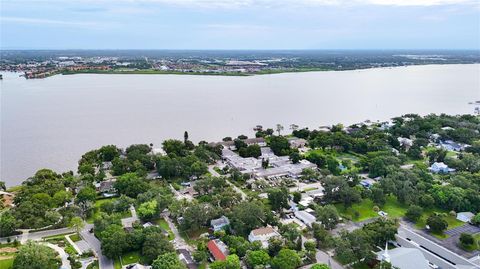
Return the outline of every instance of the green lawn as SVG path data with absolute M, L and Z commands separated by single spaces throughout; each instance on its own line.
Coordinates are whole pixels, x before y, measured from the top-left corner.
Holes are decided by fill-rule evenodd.
M 422 216 L 419 221 L 417 221 L 415 226 L 420 229 L 424 229 L 426 225 L 426 221 L 429 216 L 435 213 L 447 213 L 447 216 L 443 218 L 446 220 L 448 224 L 448 228 L 446 229 L 452 229 L 463 225 L 466 224 L 462 222 L 458 220 L 457 220 L 455 216 L 450 216 L 447 211 L 443 210 L 433 209 L 428 209 L 430 210 L 425 210 Z
M 352 219 L 354 221 L 361 221 L 375 217 L 379 216 L 378 215 L 375 211 L 373 211 L 374 204 L 372 200 L 368 199 L 363 199 L 361 203 L 359 203 L 355 204 L 348 208 L 345 208 L 343 204 L 336 204 L 335 206 L 340 214 L 341 216 Z M 359 213 L 358 218 L 355 218 L 355 213 L 353 212 L 357 212 Z
M 94 207 L 93 210 L 93 214 L 86 220 L 88 224 L 89 223 L 92 224 L 95 218 L 95 217 L 99 215 L 101 211 L 100 208 L 101 205 L 108 201 L 114 201 L 119 198 L 117 197 L 113 197 L 109 198 L 101 199 L 95 201 Z M 131 217 L 131 213 L 128 209 L 127 211 L 119 213 L 122 219 L 123 218 Z
M 363 199 L 361 203 L 355 204 L 351 207 L 347 209 L 344 208 L 343 204 L 337 204 L 335 205 L 340 215 L 346 216 L 357 222 L 380 216 L 372 209 L 375 205 L 372 200 L 368 199 Z M 399 203 L 395 197 L 389 196 L 386 201 L 385 205 L 382 207 L 380 207 L 380 210 L 387 212 L 389 217 L 398 218 L 403 217 L 407 209 L 407 208 Z M 355 211 L 359 212 L 359 217 L 355 219 Z
M 347 209 L 344 208 L 343 204 L 337 204 L 335 205 L 337 209 L 341 216 L 349 218 L 356 222 L 365 220 L 379 216 L 373 209 L 375 204 L 369 199 L 363 199 L 361 203 L 355 204 L 351 207 Z M 434 213 L 447 213 L 445 219 L 448 224 L 448 228 L 446 229 L 451 229 L 460 226 L 464 225 L 464 223 L 457 220 L 455 216 L 450 216 L 447 211 L 438 209 L 428 209 L 430 210 L 425 210 L 421 218 L 415 225 L 419 229 L 425 228 L 427 218 Z M 379 208 L 381 210 L 387 212 L 389 217 L 394 218 L 402 218 L 405 214 L 408 207 L 404 205 L 400 204 L 394 196 L 388 196 L 385 205 Z M 444 239 L 448 237 L 447 235 L 443 234 L 431 234 L 440 239 Z M 359 217 L 355 219 L 355 211 L 359 212 Z
M 14 258 L 13 254 L 12 256 L 0 256 L 0 269 L 8 269 L 12 268 L 13 263 L 14 259 Z
M 162 218 L 159 219 L 153 222 L 156 224 L 160 226 L 160 227 L 168 232 L 169 236 L 168 235 L 169 240 L 173 240 L 174 239 L 174 235 L 169 226 L 166 220 Z
M 119 257 L 114 260 L 114 268 L 117 269 L 121 269 L 123 263 L 123 265 L 126 265 L 136 263 L 140 261 L 140 253 L 137 251 L 132 251 L 134 252 L 129 252 Z M 121 263 L 120 261 L 121 259 Z
M 42 238 L 46 241 L 53 241 L 62 240 L 66 240 L 65 237 L 67 235 L 72 234 L 70 233 L 64 233 L 66 234 L 61 234 L 52 236 L 44 237 Z
M 195 244 L 195 240 L 197 240 L 201 234 L 209 232 L 207 227 L 203 227 L 198 230 L 194 231 L 184 231 L 180 232 L 180 236 L 190 245 Z
M 73 242 L 77 242 L 81 240 L 80 236 L 78 236 L 80 235 L 76 233 L 72 235 L 71 234 L 70 238 Z

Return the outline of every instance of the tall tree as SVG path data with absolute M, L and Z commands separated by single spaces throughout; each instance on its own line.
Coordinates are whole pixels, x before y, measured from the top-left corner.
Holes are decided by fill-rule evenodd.
M 298 255 L 296 251 L 288 249 L 282 249 L 278 254 L 276 257 L 274 257 L 271 264 L 273 269 L 294 269 L 300 266 L 301 264 L 301 259 L 299 255 Z
M 174 252 L 169 252 L 158 256 L 158 257 L 152 264 L 152 269 L 186 269 L 186 266 L 179 260 L 178 255 Z
M 28 241 L 25 245 L 21 246 L 13 262 L 13 269 L 44 269 L 59 268 L 60 264 L 59 260 L 56 258 L 57 254 L 54 250 L 46 246 L 36 243 L 32 241 Z
M 279 137 L 281 135 L 281 131 L 285 130 L 284 129 L 284 126 L 280 124 L 277 124 L 276 126 L 276 130 L 278 134 Z

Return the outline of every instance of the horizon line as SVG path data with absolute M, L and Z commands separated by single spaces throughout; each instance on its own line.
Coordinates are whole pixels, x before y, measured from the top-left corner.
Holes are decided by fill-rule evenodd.
M 297 49 L 293 48 L 289 49 L 288 48 L 284 49 L 273 48 L 269 49 L 256 49 L 252 48 L 248 49 L 240 48 L 225 49 L 219 48 L 206 48 L 208 49 L 200 48 L 177 49 L 167 48 L 86 48 L 88 49 L 82 48 L 0 48 L 0 52 L 3 51 L 65 51 L 69 50 L 86 51 L 98 50 L 111 51 L 129 50 L 132 51 L 138 50 L 151 51 L 404 51 L 408 50 L 427 51 L 480 51 L 480 47 L 478 48 L 330 48 L 308 49 Z

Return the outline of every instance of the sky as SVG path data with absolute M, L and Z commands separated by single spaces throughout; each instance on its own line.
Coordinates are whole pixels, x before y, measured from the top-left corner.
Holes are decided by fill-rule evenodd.
M 0 48 L 5 49 L 476 49 L 480 49 L 480 0 L 0 0 Z

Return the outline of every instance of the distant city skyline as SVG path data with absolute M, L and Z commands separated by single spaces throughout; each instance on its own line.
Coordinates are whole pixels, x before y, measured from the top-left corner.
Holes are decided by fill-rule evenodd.
M 116 0 L 105 0 L 101 1 L 85 0 L 62 1 L 58 0 L 21 0 L 11 1 L 1 0 L 0 33 L 1 49 L 217 49 L 231 50 L 306 49 L 480 49 L 480 2 L 476 0 L 301 0 L 294 1 L 254 0 Z

